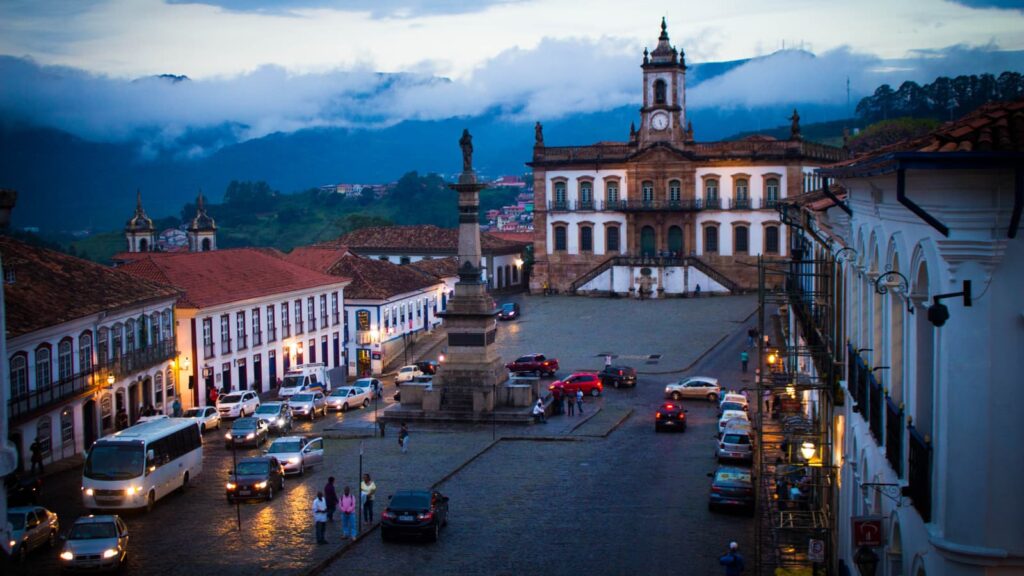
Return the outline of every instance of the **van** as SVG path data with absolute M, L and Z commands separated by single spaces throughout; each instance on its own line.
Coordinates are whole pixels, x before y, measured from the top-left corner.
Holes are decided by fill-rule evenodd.
M 718 443 L 717 454 L 718 461 L 730 460 L 752 462 L 753 455 L 749 430 L 740 428 L 733 428 L 729 427 L 724 430 L 721 438 Z

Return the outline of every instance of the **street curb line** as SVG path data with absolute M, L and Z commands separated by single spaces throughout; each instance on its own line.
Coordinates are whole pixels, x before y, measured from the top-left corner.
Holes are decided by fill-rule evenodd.
M 498 437 L 475 454 L 431 485 L 431 489 L 435 489 L 461 471 L 474 461 L 479 458 L 495 446 L 505 438 L 503 437 Z
M 574 433 L 576 429 L 577 429 L 599 413 L 604 408 L 602 407 L 595 410 L 572 427 L 565 434 L 570 435 Z
M 707 349 L 697 358 L 685 367 L 679 370 L 674 370 L 654 372 L 642 372 L 638 370 L 636 374 L 653 375 L 662 375 L 685 372 L 691 369 L 717 347 L 726 339 L 732 335 L 730 332 L 722 337 Z M 739 323 L 744 324 L 757 314 L 758 309 L 756 306 L 753 311 Z
M 599 434 L 580 434 L 574 438 L 606 438 L 619 428 L 629 417 L 631 417 L 635 410 L 634 408 L 629 408 L 629 410 L 625 412 L 613 426 L 603 433 Z

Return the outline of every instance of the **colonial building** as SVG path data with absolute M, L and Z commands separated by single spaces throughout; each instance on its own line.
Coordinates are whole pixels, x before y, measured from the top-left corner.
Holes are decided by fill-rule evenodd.
M 216 232 L 217 228 L 214 219 L 206 213 L 204 195 L 200 192 L 197 198 L 197 213 L 190 223 L 187 232 L 190 250 L 194 252 L 202 252 L 216 250 Z
M 445 310 L 451 289 L 440 275 L 452 268 L 451 259 L 425 260 L 405 266 L 377 259 L 360 256 L 339 245 L 315 245 L 297 248 L 285 256 L 288 261 L 323 273 L 351 278 L 351 283 L 346 290 L 346 317 L 344 341 L 350 375 L 380 374 L 397 361 L 411 361 L 405 353 L 409 345 L 442 323 L 438 313 Z M 424 272 L 423 265 L 431 266 Z
M 0 252 L 3 258 L 7 337 L 10 435 L 27 467 L 30 444 L 38 438 L 43 447 L 45 463 L 82 453 L 97 439 L 137 420 L 144 406 L 169 413 L 173 400 L 181 393 L 173 327 L 173 305 L 179 293 L 170 286 L 133 277 L 121 271 L 0 236 Z
M 749 267 L 759 254 L 786 255 L 786 229 L 774 211 L 778 200 L 804 191 L 816 167 L 843 159 L 843 150 L 802 140 L 796 111 L 792 119 L 792 135 L 785 142 L 762 136 L 729 142 L 697 142 L 686 116 L 686 69 L 684 53 L 671 46 L 664 20 L 656 49 L 644 53 L 642 67 L 642 102 L 639 128 L 631 127 L 626 142 L 601 142 L 588 146 L 547 147 L 538 122 L 533 158 L 528 164 L 534 171 L 534 265 L 530 282 L 533 292 L 548 287 L 554 290 L 630 293 L 646 292 L 653 296 L 691 291 L 698 287 L 718 291 L 755 286 L 756 270 Z
M 125 231 L 128 252 L 147 252 L 157 249 L 157 236 L 153 221 L 147 215 L 142 205 L 141 192 L 137 192 L 137 203 L 134 215 L 130 218 L 126 224 Z
M 802 233 L 793 235 L 796 249 L 806 258 L 836 263 L 815 276 L 817 285 L 802 289 L 813 304 L 808 318 L 839 336 L 845 401 L 836 406 L 833 464 L 838 468 L 838 556 L 841 567 L 876 562 L 880 576 L 972 575 L 1020 572 L 1024 567 L 1024 520 L 1018 483 L 1024 472 L 1024 459 L 1016 457 L 1024 437 L 1017 415 L 1020 375 L 1024 370 L 1024 327 L 1019 300 L 1024 279 L 1024 245 L 1019 238 L 1024 189 L 1024 102 L 990 104 L 924 137 L 906 141 L 819 171 L 836 182 L 831 189 L 796 205 Z M 853 519 L 871 517 L 882 527 L 880 542 L 854 546 Z M 828 302 L 814 302 L 812 294 L 835 293 Z
M 176 330 L 183 366 L 189 366 L 185 406 L 206 405 L 209 389 L 231 390 L 250 389 L 261 391 L 269 390 L 291 365 L 320 362 L 332 367 L 345 365 L 342 343 L 344 331 L 344 290 L 350 279 L 325 274 L 288 262 L 272 250 L 242 248 L 201 252 L 120 254 L 116 258 L 122 262 L 119 269 L 139 278 L 174 286 L 182 293 L 175 304 L 177 321 Z
M 406 264 L 424 259 L 458 256 L 458 230 L 443 228 L 431 225 L 395 226 L 361 228 L 337 239 L 336 244 L 344 246 L 356 254 L 400 264 Z M 484 261 L 483 278 L 490 289 L 508 289 L 524 286 L 522 270 L 524 251 L 528 244 L 501 239 L 488 233 L 480 233 Z

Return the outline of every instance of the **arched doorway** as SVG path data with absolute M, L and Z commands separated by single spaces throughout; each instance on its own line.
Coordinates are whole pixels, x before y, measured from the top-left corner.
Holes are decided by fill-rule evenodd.
M 670 226 L 668 233 L 668 250 L 672 253 L 674 257 L 681 257 L 683 254 L 683 234 L 682 229 L 678 226 Z
M 92 398 L 83 403 L 81 410 L 81 414 L 83 426 L 83 449 L 88 450 L 97 438 L 96 422 L 97 418 L 96 409 L 96 401 Z
M 656 251 L 655 238 L 655 231 L 653 227 L 649 226 L 644 226 L 641 230 L 641 255 L 645 257 L 653 257 Z
M 206 238 L 204 238 L 201 242 L 201 251 L 205 252 L 206 251 L 210 251 L 212 246 L 210 239 Z
M 147 377 L 142 381 L 142 397 L 139 402 L 144 406 L 149 407 L 153 405 L 153 382 L 151 378 Z
M 139 408 L 140 398 L 138 381 L 131 383 L 128 388 L 128 403 L 127 408 L 129 419 L 129 424 L 134 424 L 137 420 L 139 416 Z
M 139 251 L 142 252 L 147 252 L 149 251 L 149 247 L 148 240 L 144 239 L 141 239 L 139 243 Z

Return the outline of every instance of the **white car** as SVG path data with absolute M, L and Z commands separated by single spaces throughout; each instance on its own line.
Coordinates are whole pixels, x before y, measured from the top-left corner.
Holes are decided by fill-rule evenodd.
M 397 373 L 396 378 L 396 383 L 409 382 L 415 377 L 424 375 L 420 368 L 414 365 L 408 365 L 400 368 Z
M 733 402 L 748 406 L 748 400 L 747 396 L 741 393 L 731 392 L 726 392 L 721 398 L 719 402 L 719 407 L 726 402 Z
M 323 462 L 323 438 L 308 439 L 300 436 L 288 436 L 275 439 L 268 449 L 265 454 L 276 457 L 283 467 L 285 474 L 297 474 L 302 475 L 306 469 Z
M 354 387 L 345 386 L 334 389 L 327 397 L 327 406 L 328 410 L 342 411 L 344 412 L 352 408 L 361 407 L 366 408 L 370 403 L 370 388 Z
M 366 378 L 361 378 L 356 380 L 352 385 L 353 387 L 362 388 L 369 388 L 370 399 L 378 398 L 382 397 L 383 391 L 383 384 L 379 379 L 370 377 Z
M 243 417 L 254 414 L 256 410 L 260 405 L 259 397 L 252 391 L 239 391 L 223 395 L 218 398 L 216 405 L 221 418 L 230 418 Z
M 203 407 L 191 408 L 184 413 L 184 417 L 194 420 L 199 428 L 201 433 L 205 432 L 206 430 L 219 429 L 221 421 L 220 415 L 215 407 L 207 406 Z
M 287 403 L 291 410 L 294 418 L 301 418 L 305 417 L 311 420 L 315 420 L 318 415 L 326 416 L 328 411 L 325 395 L 317 389 L 312 391 L 302 392 L 291 397 Z
M 721 389 L 717 378 L 701 376 L 694 376 L 681 379 L 677 382 L 669 384 L 665 387 L 664 393 L 666 398 L 670 398 L 677 401 L 686 398 L 706 398 L 710 401 L 715 401 L 720 397 Z
M 719 434 L 722 434 L 730 420 L 737 419 L 745 421 L 749 421 L 747 413 L 745 411 L 737 410 L 727 410 L 722 415 L 719 421 L 718 426 Z

